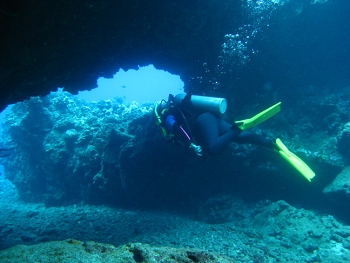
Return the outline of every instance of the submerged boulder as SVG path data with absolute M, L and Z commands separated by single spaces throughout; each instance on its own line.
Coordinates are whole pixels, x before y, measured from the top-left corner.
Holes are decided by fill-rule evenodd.
M 203 206 L 204 201 L 218 194 L 238 192 L 245 198 L 256 200 L 266 199 L 277 200 L 285 200 L 291 203 L 304 203 L 321 207 L 313 200 L 324 200 L 321 189 L 331 182 L 346 161 L 338 152 L 333 142 L 338 134 L 335 127 L 330 137 L 325 137 L 323 127 L 306 118 L 304 114 L 288 107 L 285 112 L 295 112 L 295 117 L 291 118 L 289 124 L 281 113 L 271 120 L 254 128 L 255 132 L 271 138 L 280 133 L 284 143 L 315 170 L 316 174 L 310 185 L 293 167 L 283 160 L 279 154 L 263 147 L 249 145 L 231 144 L 220 156 L 200 158 L 188 149 L 165 140 L 160 129 L 155 123 L 152 104 L 123 103 L 118 99 L 93 102 L 84 101 L 66 92 L 57 92 L 41 98 L 35 97 L 27 101 L 16 104 L 6 118 L 2 138 L 4 144 L 14 148 L 14 153 L 5 158 L 0 159 L 6 170 L 6 177 L 16 185 L 23 200 L 31 202 L 44 202 L 48 207 L 82 202 L 91 203 L 130 204 L 140 207 L 158 206 L 185 208 L 202 207 L 202 220 L 212 222 L 225 222 L 227 215 L 231 215 L 232 209 L 214 211 L 227 201 L 214 199 Z M 314 107 L 315 113 L 322 110 L 327 114 L 339 116 L 336 123 L 340 125 L 348 119 L 344 109 L 337 107 Z M 297 104 L 298 108 L 307 107 Z M 298 188 L 298 196 L 294 193 Z
M 331 183 L 322 191 L 327 195 L 328 195 L 333 199 L 337 201 L 345 200 L 349 201 L 350 197 L 350 166 L 346 166 L 337 176 L 332 183 Z
M 118 156 L 122 145 L 134 137 L 135 126 L 143 124 L 144 113 L 150 112 L 151 107 L 139 107 L 134 104 L 121 104 L 118 100 L 112 101 L 88 102 L 81 100 L 66 92 L 58 92 L 42 98 L 36 97 L 29 100 L 15 105 L 12 112 L 8 114 L 4 125 L 6 130 L 3 140 L 14 148 L 14 153 L 7 158 L 2 160 L 6 170 L 6 177 L 16 185 L 22 198 L 27 201 L 43 201 L 49 206 L 82 201 L 97 202 L 101 200 L 112 202 L 122 192 L 119 177 Z
M 211 253 L 197 249 L 192 249 L 165 247 L 154 247 L 147 244 L 137 243 L 132 243 L 116 247 L 112 245 L 94 242 L 92 241 L 84 242 L 72 239 L 62 241 L 54 241 L 31 246 L 19 245 L 6 250 L 0 251 L 0 261 L 4 263 L 41 262 L 94 262 L 98 263 L 109 262 L 121 263 L 128 262 L 132 263 L 145 262 L 168 262 L 189 263 L 196 262 L 200 263 L 217 262 L 226 263 L 233 262 L 228 257 Z
M 296 208 L 283 201 L 273 202 L 266 200 L 255 203 L 247 203 L 237 197 L 223 196 L 207 202 L 211 206 L 226 203 L 225 207 L 221 205 L 213 212 L 221 210 L 228 216 L 225 223 L 213 224 L 196 221 L 191 216 L 173 212 L 121 209 L 108 206 L 77 205 L 47 208 L 42 205 L 17 202 L 8 203 L 0 200 L 0 207 L 3 215 L 0 219 L 0 262 L 169 262 L 228 262 L 285 262 L 350 262 L 350 228 L 330 215 L 322 215 L 309 210 Z M 228 206 L 232 207 L 231 212 L 226 213 Z

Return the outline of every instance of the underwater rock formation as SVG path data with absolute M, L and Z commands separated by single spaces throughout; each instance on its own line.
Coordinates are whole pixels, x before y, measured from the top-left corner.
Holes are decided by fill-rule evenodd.
M 46 95 L 60 87 L 74 94 L 81 90 L 94 88 L 98 77 L 110 77 L 121 68 L 128 70 L 151 64 L 158 68 L 180 75 L 187 88 L 199 93 L 213 94 L 219 92 L 221 96 L 228 97 L 240 107 L 257 99 L 261 101 L 266 94 L 279 93 L 286 99 L 291 98 L 284 92 L 305 84 L 317 84 L 348 78 L 348 43 L 349 22 L 347 23 L 349 9 L 346 1 L 329 1 L 332 7 L 320 8 L 321 4 L 313 5 L 302 0 L 292 1 L 226 1 L 204 0 L 181 1 L 133 0 L 123 2 L 110 0 L 76 2 L 36 0 L 26 3 L 4 0 L 0 9 L 1 37 L 0 62 L 0 110 L 4 109 L 6 105 L 27 99 L 31 96 Z M 268 93 L 261 88 L 268 81 L 274 82 L 274 88 Z
M 4 263 L 15 263 L 30 262 L 34 260 L 40 262 L 69 262 L 73 263 L 77 262 L 90 262 L 101 263 L 105 262 L 124 263 L 154 262 L 163 263 L 169 262 L 180 263 L 190 263 L 194 262 L 203 263 L 215 262 L 219 263 L 230 263 L 232 260 L 224 256 L 195 249 L 184 249 L 168 247 L 153 247 L 146 244 L 136 243 L 132 243 L 118 247 L 106 244 L 99 243 L 91 241 L 83 242 L 72 239 L 62 241 L 56 241 L 30 246 L 17 246 L 0 252 L 0 261 Z
M 316 176 L 310 184 L 278 155 L 274 151 L 256 146 L 232 144 L 220 156 L 204 159 L 185 148 L 165 140 L 155 122 L 151 104 L 124 103 L 119 99 L 94 102 L 85 102 L 66 92 L 55 92 L 46 97 L 35 97 L 29 100 L 15 105 L 12 112 L 7 115 L 2 138 L 4 144 L 14 148 L 13 153 L 0 160 L 5 167 L 6 177 L 15 184 L 22 199 L 28 202 L 45 202 L 46 206 L 57 206 L 81 202 L 118 204 L 122 205 L 131 204 L 138 207 L 171 207 L 185 209 L 200 208 L 204 212 L 216 204 L 220 207 L 221 201 L 202 203 L 209 198 L 221 193 L 239 192 L 243 197 L 254 200 L 266 199 L 277 200 L 282 199 L 292 203 L 302 203 L 320 208 L 320 203 L 316 200 L 325 200 L 321 190 L 331 182 L 347 162 L 331 143 L 337 139 L 339 127 L 349 119 L 341 103 L 333 100 L 328 102 L 339 106 L 317 105 L 318 98 L 324 100 L 324 93 L 314 97 L 313 111 L 322 119 L 307 119 L 301 110 L 305 105 L 299 104 L 292 107 L 285 107 L 285 114 L 290 117 L 288 123 L 282 112 L 271 120 L 255 128 L 255 132 L 263 133 L 272 137 L 281 133 L 286 144 L 315 170 Z M 221 220 L 222 215 L 217 214 L 202 220 L 210 222 Z M 333 136 L 324 138 L 325 130 Z M 309 145 L 310 137 L 316 143 Z M 297 188 L 299 195 L 294 195 Z M 331 121 L 334 127 L 328 126 Z
M 127 70 L 153 64 L 158 68 L 180 75 L 186 83 L 192 77 L 196 77 L 203 73 L 202 63 L 206 62 L 214 65 L 221 48 L 222 40 L 225 33 L 236 26 L 239 22 L 241 3 L 218 3 L 214 1 L 163 1 L 151 0 L 146 2 L 139 0 L 132 0 L 125 2 L 116 2 L 112 0 L 91 1 L 75 3 L 37 0 L 26 4 L 6 0 L 0 8 L 1 35 L 5 37 L 1 38 L 0 88 L 2 95 L 0 99 L 0 112 L 6 105 L 36 96 L 47 95 L 50 91 L 54 91 L 59 87 L 64 87 L 66 91 L 76 94 L 80 90 L 95 88 L 98 77 L 110 77 L 121 68 Z
M 226 181 L 215 179 L 218 175 L 223 179 L 229 177 L 228 171 L 230 155 L 223 155 L 220 162 L 228 164 L 217 169 L 216 160 L 208 160 L 207 165 L 203 167 L 203 159 L 199 158 L 186 148 L 167 142 L 162 136 L 159 128 L 155 125 L 152 105 L 139 106 L 135 103 L 124 104 L 116 99 L 89 103 L 66 92 L 57 92 L 41 98 L 36 97 L 24 102 L 16 104 L 6 120 L 3 141 L 14 148 L 14 153 L 2 160 L 6 170 L 6 177 L 15 184 L 23 200 L 44 202 L 49 206 L 81 202 L 98 203 L 126 203 L 130 201 L 138 206 L 171 203 L 181 206 L 181 197 L 186 204 L 189 196 L 207 196 L 217 191 Z M 238 154 L 236 167 L 240 161 L 243 157 Z M 207 181 L 211 182 L 208 190 Z
M 268 187 L 268 182 L 276 180 L 281 183 L 280 187 L 287 183 L 279 175 L 278 168 L 267 161 L 269 157 L 273 158 L 274 152 L 265 149 L 234 144 L 218 157 L 205 159 L 198 157 L 186 148 L 166 141 L 155 123 L 151 105 L 139 106 L 135 103 L 124 104 L 116 99 L 96 102 L 88 102 L 81 100 L 66 92 L 58 92 L 42 98 L 36 97 L 15 105 L 5 122 L 4 142 L 14 148 L 14 153 L 1 160 L 6 170 L 6 177 L 15 184 L 23 200 L 44 202 L 48 207 L 80 202 L 125 204 L 129 202 L 140 207 L 151 206 L 171 206 L 187 208 L 201 202 L 202 198 L 207 198 L 216 193 L 235 190 L 244 191 L 249 195 L 256 192 L 257 187 L 262 194 Z M 275 192 L 269 190 L 271 199 L 276 192 L 280 192 L 277 187 Z M 269 173 L 269 178 L 261 177 L 260 173 Z M 247 182 L 254 178 L 250 186 Z M 251 178 L 245 177 L 248 172 Z
M 345 202 L 343 202 L 350 199 L 350 166 L 347 166 L 339 173 L 332 183 L 331 183 L 322 191 L 326 194 L 333 198 L 336 203 L 338 203 L 342 204 L 346 206 L 346 204 L 350 202 L 349 201 Z
M 132 138 L 138 126 L 143 125 L 149 121 L 145 114 L 150 111 L 151 107 L 139 107 L 134 104 L 124 105 L 117 101 L 104 101 L 88 103 L 66 92 L 58 92 L 42 98 L 35 97 L 25 102 L 17 104 L 13 107 L 13 112 L 9 114 L 5 125 L 8 130 L 8 141 L 13 143 L 15 149 L 13 155 L 6 161 L 7 178 L 14 182 L 21 196 L 28 201 L 45 201 L 47 205 L 58 205 L 63 202 L 67 202 L 108 200 L 112 201 L 119 196 L 121 187 L 118 170 L 118 158 L 121 146 Z
M 12 263 L 17 262 L 57 262 L 61 260 L 65 262 L 91 262 L 93 257 L 97 262 L 108 262 L 108 258 L 116 262 L 169 262 L 313 262 L 350 262 L 350 227 L 343 224 L 331 215 L 322 215 L 306 209 L 297 209 L 284 201 L 270 202 L 266 200 L 248 204 L 238 198 L 226 196 L 219 198 L 222 204 L 226 202 L 225 207 L 221 206 L 216 212 L 222 209 L 221 215 L 227 214 L 226 223 L 210 224 L 193 219 L 189 214 L 183 215 L 173 212 L 118 209 L 105 206 L 80 205 L 46 208 L 42 205 L 0 201 L 0 208 L 3 215 L 0 219 L 0 261 Z M 226 213 L 229 206 L 233 208 L 230 213 Z M 201 211 L 202 217 L 206 211 Z

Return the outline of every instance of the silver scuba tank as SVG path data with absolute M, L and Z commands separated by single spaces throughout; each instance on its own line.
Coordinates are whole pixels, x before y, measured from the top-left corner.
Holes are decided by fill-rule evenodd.
M 227 106 L 227 102 L 225 98 L 221 98 L 211 97 L 204 96 L 192 95 L 191 100 L 193 107 L 194 110 L 200 112 L 210 112 L 214 114 L 223 114 L 226 112 Z M 177 94 L 174 98 L 174 103 L 179 106 L 181 106 L 182 101 L 186 95 L 185 93 L 179 93 L 181 94 Z

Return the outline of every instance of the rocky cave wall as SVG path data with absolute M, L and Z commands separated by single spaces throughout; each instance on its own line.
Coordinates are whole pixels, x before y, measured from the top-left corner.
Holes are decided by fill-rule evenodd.
M 45 95 L 61 86 L 74 95 L 77 91 L 95 88 L 98 77 L 111 77 L 120 68 L 127 70 L 154 63 L 156 67 L 181 76 L 185 82 L 192 76 L 200 75 L 203 71 L 202 65 L 205 61 L 213 64 L 219 51 L 223 35 L 236 25 L 239 20 L 240 3 L 209 1 L 141 1 L 137 0 L 125 1 L 45 1 L 38 0 L 29 2 L 4 1 L 0 7 L 1 39 L 1 65 L 0 88 L 2 92 L 0 105 L 2 110 L 6 105 L 34 96 Z
M 230 103 L 229 115 L 246 117 L 271 105 L 271 101 L 283 100 L 284 113 L 273 122 L 256 130 L 272 136 L 282 136 L 289 146 L 309 162 L 318 175 L 311 187 L 303 185 L 292 172 L 284 166 L 277 168 L 278 158 L 259 149 L 238 146 L 228 155 L 209 161 L 207 166 L 180 148 L 176 150 L 157 141 L 161 136 L 147 114 L 151 108 L 130 105 L 123 109 L 117 101 L 88 105 L 67 94 L 42 98 L 37 97 L 16 106 L 16 114 L 6 122 L 10 131 L 9 140 L 18 152 L 8 161 L 9 178 L 15 183 L 23 198 L 32 201 L 45 201 L 47 205 L 59 205 L 72 201 L 124 202 L 121 200 L 144 201 L 145 205 L 157 200 L 159 196 L 167 196 L 169 202 L 180 204 L 196 203 L 195 199 L 208 196 L 221 190 L 228 192 L 236 190 L 253 198 L 279 197 L 302 202 L 306 200 L 322 200 L 322 190 L 350 161 L 345 145 L 349 145 L 347 100 L 349 30 L 348 15 L 350 6 L 345 1 L 314 3 L 307 1 L 280 1 L 278 5 L 271 5 L 272 1 L 258 1 L 269 5 L 267 20 L 258 20 L 260 5 L 246 6 L 254 1 L 109 1 L 37 1 L 26 2 L 3 1 L 0 7 L 1 41 L 0 108 L 33 96 L 45 95 L 59 86 L 72 93 L 95 87 L 98 76 L 111 77 L 119 68 L 128 69 L 152 63 L 157 67 L 180 75 L 187 88 L 197 93 L 226 97 Z M 254 45 L 245 46 L 241 53 L 223 53 L 223 44 L 234 45 L 237 31 L 241 36 L 254 38 Z M 248 51 L 249 58 L 244 65 L 238 55 L 245 57 L 244 51 Z M 264 88 L 264 83 L 272 81 L 273 86 Z M 131 111 L 132 119 L 122 115 Z M 299 189 L 299 195 L 295 196 L 294 189 Z M 286 176 L 280 177 L 282 168 Z
M 42 96 L 61 87 L 74 94 L 81 90 L 94 88 L 98 77 L 111 77 L 119 68 L 134 69 L 139 66 L 153 64 L 158 68 L 180 75 L 187 88 L 199 93 L 226 96 L 236 107 L 231 111 L 237 111 L 245 105 L 252 103 L 269 103 L 274 93 L 284 100 L 295 99 L 294 90 L 305 85 L 318 85 L 341 80 L 348 80 L 348 67 L 349 25 L 347 19 L 350 8 L 346 1 L 311 1 L 307 0 L 283 1 L 215 1 L 211 0 L 175 1 L 138 0 L 124 1 L 103 0 L 99 1 L 48 1 L 38 0 L 27 2 L 4 0 L 0 6 L 0 31 L 1 37 L 0 62 L 0 110 L 4 109 L 6 105 L 27 99 L 31 96 Z M 273 89 L 268 91 L 262 87 L 268 82 L 274 83 Z M 223 51 L 223 44 L 231 48 L 225 53 L 230 53 L 228 59 Z M 241 60 L 248 56 L 250 61 L 243 65 Z M 232 37 L 240 35 L 241 39 L 232 42 Z
M 56 206 L 82 202 L 121 205 L 132 205 L 136 207 L 161 207 L 183 209 L 196 209 L 207 199 L 217 195 L 234 193 L 248 200 L 257 201 L 262 199 L 285 200 L 293 204 L 302 204 L 306 207 L 324 208 L 335 203 L 348 206 L 348 193 L 344 187 L 350 176 L 346 175 L 340 182 L 330 185 L 341 169 L 349 164 L 350 157 L 344 149 L 344 145 L 350 145 L 349 126 L 350 117 L 347 111 L 348 88 L 346 86 L 339 94 L 327 97 L 331 93 L 325 89 L 324 94 L 312 95 L 314 116 L 324 116 L 312 120 L 304 116 L 302 109 L 307 107 L 302 103 L 286 109 L 267 122 L 255 128 L 254 131 L 270 137 L 280 136 L 289 148 L 308 163 L 317 174 L 310 184 L 274 151 L 257 146 L 231 144 L 222 155 L 205 159 L 200 158 L 186 148 L 167 141 L 163 138 L 161 131 L 155 124 L 152 105 L 132 103 L 124 104 L 116 99 L 96 102 L 86 102 L 66 92 L 55 92 L 46 97 L 34 97 L 29 100 L 15 105 L 12 112 L 7 115 L 1 142 L 14 149 L 12 154 L 0 160 L 6 170 L 6 177 L 15 184 L 22 199 L 29 202 L 44 202 L 48 206 Z M 331 129 L 327 124 L 331 121 L 336 126 Z M 322 192 L 328 186 L 326 194 Z M 297 188 L 298 195 L 294 195 Z

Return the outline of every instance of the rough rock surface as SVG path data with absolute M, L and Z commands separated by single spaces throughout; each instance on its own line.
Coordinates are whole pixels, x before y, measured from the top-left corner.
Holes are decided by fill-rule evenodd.
M 1 37 L 0 62 L 0 110 L 4 109 L 6 105 L 27 99 L 31 96 L 45 95 L 61 87 L 74 94 L 79 90 L 95 88 L 98 77 L 111 77 L 119 68 L 132 69 L 145 65 L 152 64 L 159 68 L 181 76 L 189 89 L 210 94 L 219 92 L 240 106 L 259 100 L 262 104 L 267 93 L 271 97 L 275 92 L 286 99 L 294 100 L 294 96 L 288 96 L 285 92 L 301 85 L 328 83 L 339 80 L 348 79 L 349 62 L 348 58 L 349 25 L 348 20 L 349 6 L 347 1 L 306 1 L 302 0 L 288 1 L 249 1 L 183 0 L 178 1 L 132 0 L 123 2 L 111 0 L 91 1 L 58 1 L 37 0 L 25 3 L 9 0 L 3 0 L 0 9 Z M 275 85 L 273 90 L 266 92 L 261 88 L 269 80 Z M 241 67 L 248 61 L 249 67 Z
M 218 3 L 214 1 L 163 1 L 151 0 L 146 2 L 138 0 L 118 2 L 112 0 L 71 2 L 67 1 L 58 2 L 37 0 L 26 4 L 5 0 L 0 10 L 1 32 L 1 64 L 0 89 L 2 93 L 0 101 L 0 111 L 5 105 L 35 96 L 45 95 L 59 87 L 64 87 L 68 91 L 75 94 L 80 90 L 95 88 L 98 76 L 111 77 L 119 68 L 128 69 L 135 69 L 139 66 L 153 64 L 157 67 L 182 76 L 183 81 L 188 81 L 190 77 L 196 77 L 204 72 L 202 65 L 205 61 L 214 64 L 220 51 L 224 34 L 238 25 L 241 7 L 240 3 Z M 234 13 L 236 19 L 231 19 Z
M 121 184 L 119 178 L 118 158 L 121 146 L 132 138 L 138 126 L 143 125 L 150 121 L 144 113 L 152 111 L 149 106 L 141 107 L 135 104 L 122 104 L 116 99 L 112 101 L 104 101 L 88 103 L 65 92 L 58 92 L 45 97 L 35 97 L 28 101 L 14 105 L 13 112 L 8 115 L 7 125 L 9 141 L 15 149 L 11 157 L 6 161 L 6 176 L 15 183 L 21 196 L 28 201 L 45 201 L 47 205 L 58 205 L 64 202 L 69 202 L 109 200 L 111 202 L 120 196 L 121 190 Z
M 350 166 L 347 166 L 338 174 L 334 181 L 327 186 L 323 191 L 325 194 L 329 195 L 333 198 L 338 202 L 341 202 L 350 198 Z
M 151 206 L 177 207 L 183 209 L 191 209 L 200 205 L 202 200 L 221 193 L 239 192 L 243 197 L 256 201 L 266 198 L 276 201 L 282 199 L 294 204 L 301 203 L 309 207 L 327 210 L 327 196 L 323 196 L 322 191 L 335 177 L 348 162 L 348 158 L 341 153 L 336 143 L 350 118 L 346 104 L 346 95 L 341 96 L 348 88 L 339 89 L 339 95 L 327 97 L 328 91 L 314 93 L 310 87 L 307 91 L 312 100 L 307 106 L 301 101 L 295 105 L 284 104 L 283 111 L 267 122 L 256 127 L 253 131 L 272 137 L 279 135 L 289 148 L 308 163 L 317 174 L 311 185 L 273 151 L 260 147 L 233 144 L 220 156 L 203 160 L 184 147 L 167 142 L 162 136 L 160 130 L 154 123 L 151 103 L 140 105 L 135 103 L 123 104 L 120 99 L 95 102 L 87 102 L 65 92 L 55 92 L 46 97 L 36 97 L 16 105 L 5 121 L 5 131 L 2 137 L 3 144 L 14 148 L 14 153 L 0 160 L 5 166 L 7 178 L 15 184 L 23 200 L 44 202 L 48 206 L 86 202 L 91 203 L 132 204 L 140 207 Z M 321 117 L 311 119 L 305 116 L 303 109 L 308 109 L 311 105 L 315 116 Z M 259 112 L 261 108 L 251 107 L 250 112 Z M 299 195 L 294 195 L 297 188 Z
M 104 263 L 108 262 L 119 263 L 138 263 L 142 262 L 147 263 L 155 262 L 164 263 L 172 262 L 185 263 L 191 263 L 195 262 L 202 263 L 208 263 L 212 262 L 221 263 L 233 262 L 227 257 L 194 249 L 185 249 L 166 247 L 153 247 L 146 244 L 137 243 L 133 243 L 117 247 L 111 245 L 93 242 L 94 241 L 82 242 L 72 239 L 64 241 L 54 241 L 31 246 L 17 246 L 4 251 L 0 251 L 0 261 L 5 263 L 39 262 L 43 263 L 56 262 L 78 263 L 85 262 Z
M 93 262 L 107 262 L 108 257 L 116 260 L 131 259 L 123 262 L 162 262 L 161 257 L 166 262 L 334 262 L 350 262 L 350 227 L 342 223 L 329 214 L 320 214 L 304 209 L 298 209 L 283 201 L 271 202 L 266 200 L 255 203 L 247 203 L 236 197 L 228 196 L 218 196 L 217 201 L 212 199 L 206 202 L 206 208 L 213 204 L 212 209 L 201 209 L 191 215 L 173 212 L 118 209 L 105 206 L 79 205 L 46 208 L 43 204 L 23 204 L 17 200 L 14 189 L 0 192 L 0 207 L 2 215 L 0 221 L 0 262 L 48 262 L 48 258 L 55 263 L 59 259 L 65 262 L 86 262 Z M 221 219 L 212 225 L 201 220 L 215 217 Z M 9 182 L 1 181 L 1 186 L 9 184 Z M 9 250 L 3 250 L 12 246 Z

